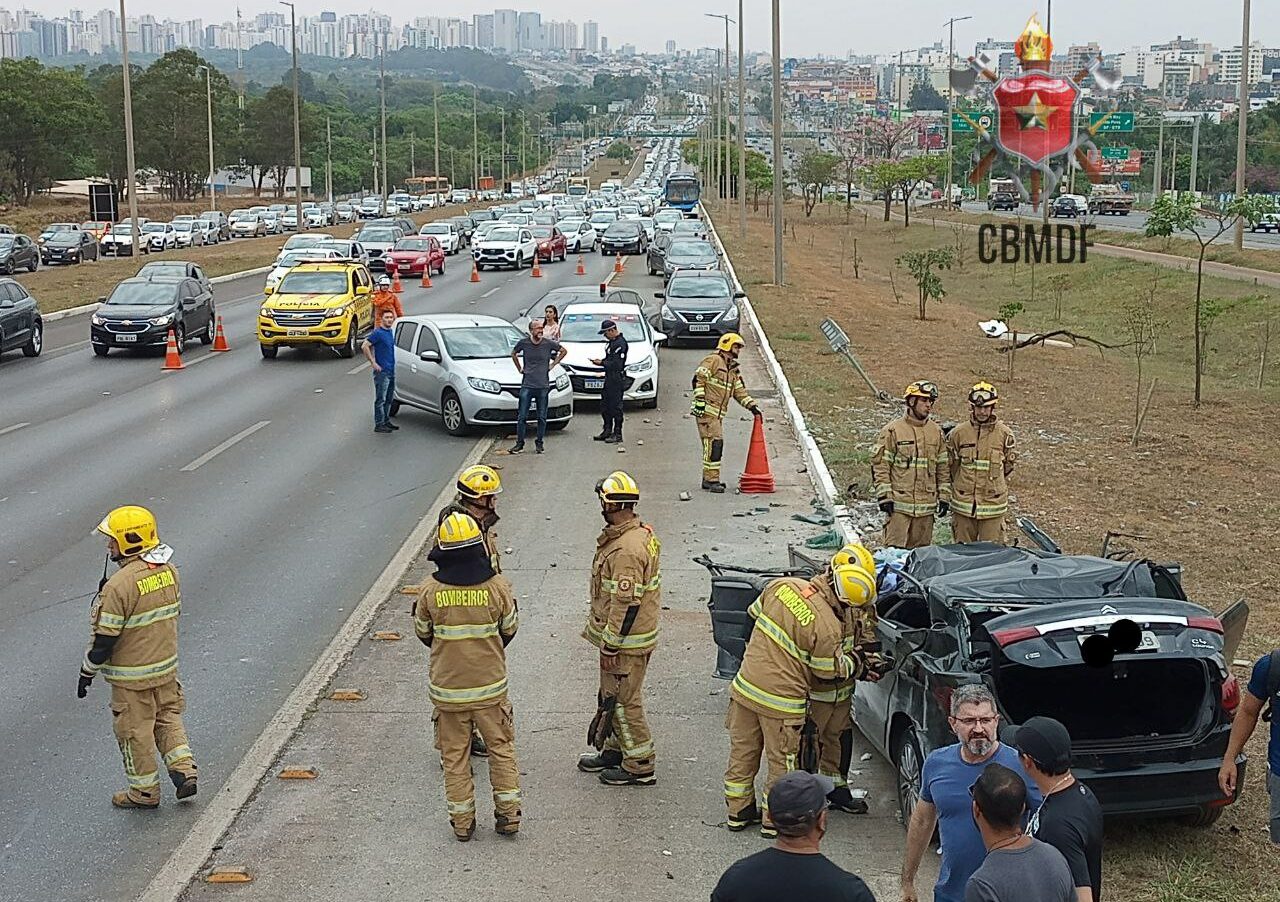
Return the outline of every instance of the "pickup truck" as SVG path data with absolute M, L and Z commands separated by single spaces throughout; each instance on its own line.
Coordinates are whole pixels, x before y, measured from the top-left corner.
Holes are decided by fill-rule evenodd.
M 1250 231 L 1255 232 L 1261 231 L 1265 232 L 1280 231 L 1280 213 L 1264 213 L 1259 220 L 1250 224 Z
M 1096 215 L 1112 214 L 1126 216 L 1132 211 L 1135 201 L 1134 195 L 1122 191 L 1119 186 L 1106 184 L 1098 184 L 1093 187 L 1088 198 L 1088 213 Z

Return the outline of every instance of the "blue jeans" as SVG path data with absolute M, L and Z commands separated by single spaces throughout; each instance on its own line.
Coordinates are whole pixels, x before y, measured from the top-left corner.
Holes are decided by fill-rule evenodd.
M 389 425 L 390 409 L 394 394 L 395 380 L 394 371 L 385 370 L 381 372 L 374 371 L 373 376 L 375 393 L 374 404 L 374 419 L 375 427 Z
M 517 419 L 516 445 L 524 445 L 526 433 L 526 421 L 531 403 L 536 397 L 537 405 L 537 426 L 536 441 L 539 446 L 543 444 L 546 432 L 549 394 L 550 388 L 533 388 L 521 386 L 520 392 Z

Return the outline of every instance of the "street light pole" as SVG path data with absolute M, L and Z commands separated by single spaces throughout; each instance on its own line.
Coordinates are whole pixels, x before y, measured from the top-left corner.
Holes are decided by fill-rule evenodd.
M 120 0 L 120 13 L 123 99 L 126 153 L 126 187 L 131 225 L 131 247 L 134 254 L 140 253 L 138 214 L 136 191 L 136 167 L 134 149 L 130 73 L 128 58 L 127 29 L 125 6 L 125 0 Z
M 739 238 L 745 240 L 746 235 L 745 154 L 745 86 L 743 23 L 743 0 L 738 1 L 738 75 L 737 96 L 738 114 L 737 118 L 738 136 L 738 197 L 739 219 Z
M 332 161 L 331 128 L 331 122 L 329 117 L 326 117 L 326 191 L 327 201 L 330 207 L 329 214 L 334 215 L 333 204 Z
M 216 193 L 214 181 L 215 170 L 214 165 L 214 139 L 212 109 L 211 76 L 211 68 L 207 65 L 198 65 L 197 70 L 204 69 L 206 74 L 207 102 L 208 132 L 209 174 L 210 207 L 211 211 L 216 211 Z
M 955 67 L 954 36 L 954 23 L 969 20 L 973 16 L 953 17 L 946 23 L 949 30 L 948 81 L 947 153 L 946 183 L 944 188 L 946 205 L 950 207 L 952 195 L 954 156 L 954 136 L 953 129 L 954 107 L 954 89 L 951 83 L 952 73 Z
M 382 35 L 382 44 L 379 55 L 380 65 L 379 87 L 380 95 L 381 183 L 381 214 L 384 218 L 387 214 L 388 181 L 387 174 L 386 102 L 385 87 L 385 53 L 387 36 L 385 31 Z
M 439 110 L 438 106 L 439 92 L 438 84 L 433 85 L 433 146 L 434 150 L 433 173 L 435 177 L 435 195 L 434 208 L 439 208 L 441 199 L 440 194 L 440 158 L 439 135 Z
M 506 189 L 507 177 L 506 142 L 505 137 L 505 108 L 501 108 L 500 141 L 501 169 L 501 178 L 504 193 Z
M 782 123 L 780 37 L 780 0 L 772 0 L 772 98 L 773 191 L 774 243 L 774 284 L 780 287 L 784 285 L 783 248 L 783 185 L 784 175 L 782 141 Z
M 1247 116 L 1249 106 L 1249 50 L 1251 7 L 1251 0 L 1243 0 L 1243 15 L 1240 80 L 1238 100 L 1239 108 L 1237 142 L 1235 192 L 1237 199 L 1245 194 L 1245 182 L 1244 173 L 1246 162 Z M 1234 247 L 1238 250 L 1243 250 L 1243 220 L 1237 216 L 1234 232 Z
M 289 7 L 291 11 L 292 67 L 294 122 L 293 126 L 294 136 L 294 163 L 296 226 L 297 230 L 301 231 L 303 227 L 301 192 L 301 158 L 299 76 L 297 50 L 296 13 L 295 3 L 284 0 L 278 0 L 281 4 Z
M 478 200 L 480 175 L 478 144 L 478 111 L 477 90 L 473 84 L 473 192 L 477 195 Z

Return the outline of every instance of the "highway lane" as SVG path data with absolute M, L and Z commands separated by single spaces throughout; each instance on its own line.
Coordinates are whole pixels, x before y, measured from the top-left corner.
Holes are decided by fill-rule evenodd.
M 86 316 L 50 323 L 48 352 L 38 361 L 7 355 L 0 368 L 0 558 L 6 578 L 0 588 L 0 658 L 7 670 L 0 719 L 8 728 L 0 742 L 0 896 L 15 902 L 122 900 L 137 892 L 185 833 L 201 804 L 174 806 L 168 794 L 159 813 L 119 812 L 109 807 L 109 794 L 124 784 L 107 708 L 108 687 L 100 680 L 84 703 L 74 697 L 76 673 L 87 639 L 87 611 L 103 565 L 103 543 L 90 532 L 106 509 L 132 501 L 155 509 L 163 538 L 175 546 L 183 580 L 182 675 L 189 704 L 188 725 L 201 768 L 201 798 L 213 794 L 453 473 L 473 441 L 448 437 L 435 418 L 406 411 L 395 436 L 372 434 L 370 378 L 360 359 L 342 360 L 330 352 L 283 352 L 276 361 L 261 360 L 253 336 L 262 276 L 216 285 L 215 294 L 233 351 L 219 356 L 191 343 L 184 372 L 164 373 L 158 355 L 116 354 L 98 359 L 85 344 Z M 555 286 L 601 280 L 613 261 L 588 255 L 588 276 L 574 276 L 574 260 L 543 267 L 544 277 L 487 271 L 478 285 L 468 282 L 469 262 L 461 253 L 431 290 L 406 285 L 405 312 L 482 312 L 511 317 Z M 596 424 L 591 417 L 549 437 L 549 455 L 585 438 Z

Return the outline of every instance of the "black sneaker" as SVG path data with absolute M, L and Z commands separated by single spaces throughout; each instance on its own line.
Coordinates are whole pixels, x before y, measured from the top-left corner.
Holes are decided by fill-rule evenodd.
M 621 433 L 615 433 L 603 440 L 607 443 L 614 444 L 618 444 L 624 442 Z
M 393 430 L 390 426 L 384 425 L 375 426 L 373 432 L 381 434 L 390 434 Z
M 607 768 L 599 772 L 598 779 L 603 785 L 618 786 L 649 786 L 656 785 L 656 774 L 652 771 L 642 774 L 637 774 L 630 772 L 619 766 Z
M 509 450 L 509 454 L 518 454 L 523 453 L 524 449 L 524 445 L 521 443 L 515 445 Z
M 535 450 L 538 455 L 544 453 L 544 447 L 543 443 L 539 442 L 535 446 Z
M 599 753 L 580 756 L 577 763 L 578 770 L 589 773 L 597 773 L 607 769 L 619 767 L 623 759 L 621 751 L 607 749 Z
M 852 814 L 866 814 L 869 809 L 865 799 L 854 797 L 846 785 L 834 789 L 827 797 L 831 808 Z
M 192 797 L 197 794 L 197 777 L 193 775 L 188 776 L 176 771 L 169 771 L 169 776 L 175 788 L 175 792 L 176 798 L 180 800 Z
M 399 430 L 401 428 L 393 423 L 389 422 L 386 424 L 390 430 L 395 431 Z
M 753 825 L 761 822 L 762 815 L 754 802 L 745 809 L 736 814 L 729 814 L 726 823 L 727 829 L 733 832 L 740 832 Z
M 592 437 L 593 441 L 605 441 L 609 439 L 611 433 L 607 431 L 602 431 L 601 433 Z
M 478 757 L 489 757 L 489 750 L 482 736 L 473 734 L 471 739 L 470 750 L 470 755 Z

